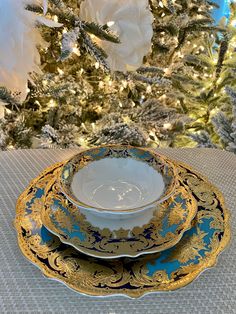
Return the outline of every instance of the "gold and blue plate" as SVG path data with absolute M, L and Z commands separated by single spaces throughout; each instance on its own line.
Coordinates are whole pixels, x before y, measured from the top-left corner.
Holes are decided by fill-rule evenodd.
M 103 258 L 136 257 L 141 255 L 159 252 L 167 249 L 178 243 L 185 231 L 191 227 L 191 223 L 196 214 L 197 208 L 197 203 L 187 186 L 182 184 L 178 179 L 174 194 L 161 204 L 154 213 L 154 215 L 150 222 L 140 227 L 135 227 L 130 230 L 121 229 L 117 230 L 110 230 L 107 228 L 101 229 L 92 225 L 74 204 L 69 200 L 65 196 L 60 190 L 60 186 L 57 182 L 58 172 L 60 172 L 61 167 L 54 171 L 55 176 L 45 189 L 45 200 L 41 210 L 41 217 L 43 224 L 47 229 L 60 238 L 61 242 L 71 245 L 81 252 L 91 256 Z
M 210 183 L 203 177 L 192 170 L 187 166 L 177 163 L 178 175 L 183 185 L 189 188 L 198 205 L 196 217 L 193 221 L 191 229 L 185 232 L 181 240 L 173 247 L 164 251 L 135 258 L 123 258 L 110 260 L 91 257 L 79 252 L 74 248 L 61 242 L 59 238 L 54 235 L 43 226 L 41 218 L 41 211 L 44 204 L 44 196 L 45 188 L 51 181 L 62 164 L 56 164 L 43 172 L 39 177 L 32 181 L 30 185 L 22 194 L 18 200 L 16 210 L 15 226 L 17 231 L 19 245 L 22 252 L 31 262 L 38 266 L 47 277 L 58 280 L 74 290 L 84 294 L 97 296 L 124 295 L 134 298 L 153 292 L 175 290 L 185 286 L 194 280 L 204 270 L 215 265 L 218 256 L 228 244 L 230 237 L 229 212 L 225 206 L 222 194 Z

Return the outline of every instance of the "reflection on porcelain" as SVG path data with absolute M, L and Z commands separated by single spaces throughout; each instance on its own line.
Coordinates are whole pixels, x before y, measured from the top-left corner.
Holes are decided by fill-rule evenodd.
M 71 185 L 72 191 L 76 198 L 89 206 L 104 209 L 118 211 L 122 209 L 131 209 L 141 207 L 153 202 L 161 197 L 164 191 L 165 185 L 162 175 L 152 167 L 146 163 L 130 158 L 106 158 L 92 162 L 74 174 Z
M 82 152 L 73 157 L 64 165 L 59 176 L 59 182 L 61 186 L 61 190 L 68 199 L 77 206 L 91 224 L 99 228 L 108 228 L 111 230 L 117 230 L 125 226 L 125 228 L 132 228 L 146 224 L 153 216 L 153 214 L 159 205 L 173 195 L 176 183 L 175 171 L 173 165 L 161 155 L 146 149 L 119 145 L 115 145 L 89 149 Z
M 42 222 L 51 232 L 60 237 L 61 241 L 71 245 L 80 251 L 88 255 L 103 258 L 115 258 L 123 256 L 135 257 L 144 254 L 148 254 L 161 251 L 171 247 L 179 241 L 186 230 L 190 228 L 192 220 L 195 216 L 197 208 L 197 204 L 187 186 L 183 186 L 178 180 L 174 194 L 159 206 L 152 216 L 146 215 L 147 223 L 143 225 L 144 218 L 140 215 L 141 219 L 140 226 L 137 226 L 137 220 L 127 219 L 121 220 L 121 228 L 114 230 L 102 225 L 103 220 L 100 221 L 102 228 L 97 227 L 98 216 L 92 225 L 91 222 L 93 216 L 88 220 L 88 214 L 79 209 L 60 192 L 60 186 L 56 183 L 57 175 L 56 171 L 55 177 L 47 186 L 45 193 L 45 202 L 41 214 Z M 131 228 L 133 220 L 136 224 Z M 119 221 L 120 220 L 116 220 L 116 225 Z
M 44 204 L 44 191 L 48 183 L 54 179 L 61 165 L 57 164 L 47 169 L 36 179 L 30 185 L 22 194 L 17 203 L 15 224 L 18 236 L 18 242 L 23 254 L 27 258 L 41 269 L 44 274 L 50 278 L 56 279 L 73 289 L 81 293 L 96 296 L 123 295 L 136 298 L 148 293 L 160 291 L 171 291 L 185 286 L 194 280 L 204 270 L 215 265 L 217 257 L 224 249 L 229 242 L 230 236 L 229 213 L 224 204 L 223 198 L 220 192 L 204 178 L 186 166 L 175 164 L 178 170 L 178 174 L 181 185 L 189 187 L 198 204 L 198 211 L 191 229 L 187 231 L 177 245 L 160 253 L 152 254 L 137 258 L 125 258 L 113 260 L 103 260 L 87 256 L 78 252 L 74 248 L 60 242 L 59 238 L 50 233 L 42 224 L 41 217 L 41 211 Z

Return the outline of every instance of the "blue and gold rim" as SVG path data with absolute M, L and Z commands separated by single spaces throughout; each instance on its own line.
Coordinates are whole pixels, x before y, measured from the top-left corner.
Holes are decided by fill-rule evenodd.
M 162 174 L 165 184 L 165 189 L 161 196 L 154 201 L 143 206 L 130 209 L 120 209 L 118 213 L 128 213 L 141 211 L 145 209 L 162 203 L 174 194 L 177 183 L 177 176 L 175 167 L 170 160 L 166 159 L 166 157 L 157 153 L 153 150 L 125 145 L 106 145 L 84 150 L 74 156 L 65 163 L 58 175 L 58 181 L 62 193 L 74 204 L 80 208 L 101 212 L 109 211 L 109 209 L 104 209 L 97 207 L 93 207 L 78 200 L 72 191 L 71 186 L 73 175 L 82 168 L 86 166 L 88 163 L 105 158 L 132 158 L 146 163 Z

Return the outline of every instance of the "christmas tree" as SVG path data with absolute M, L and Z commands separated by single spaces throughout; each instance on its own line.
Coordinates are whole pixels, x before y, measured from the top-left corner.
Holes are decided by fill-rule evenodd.
M 0 35 L 4 58 L 0 62 L 0 149 L 18 148 L 83 147 L 111 143 L 124 143 L 138 146 L 161 147 L 218 147 L 236 152 L 236 29 L 236 4 L 232 2 L 230 6 L 230 16 L 223 17 L 217 25 L 211 13 L 218 8 L 214 1 L 198 0 L 92 0 L 8 1 L 4 0 L 0 10 L 11 3 L 12 7 L 7 7 L 9 15 L 5 14 L 9 24 L 16 32 L 4 30 Z M 16 44 L 12 39 L 20 30 L 22 24 L 22 41 Z M 22 11 L 19 15 L 19 26 L 13 18 L 18 9 Z M 19 55 L 18 45 L 24 45 L 26 53 Z M 13 59 L 22 66 L 17 67 L 10 64 Z M 22 82 L 27 82 L 27 90 L 22 87 Z

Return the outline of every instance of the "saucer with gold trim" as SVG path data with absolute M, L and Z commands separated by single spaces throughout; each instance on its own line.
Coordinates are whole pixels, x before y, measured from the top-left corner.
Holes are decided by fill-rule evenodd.
M 61 242 L 72 246 L 81 252 L 94 257 L 109 259 L 123 257 L 136 257 L 140 255 L 159 252 L 167 249 L 178 243 L 185 231 L 191 227 L 191 223 L 196 214 L 197 208 L 197 203 L 187 186 L 183 186 L 178 180 L 175 192 L 169 199 L 162 203 L 154 213 L 149 222 L 141 226 L 129 229 L 123 228 L 116 230 L 110 230 L 106 228 L 101 229 L 91 224 L 76 206 L 65 197 L 60 191 L 60 187 L 56 180 L 57 174 L 55 170 L 55 177 L 50 181 L 45 189 L 45 197 L 41 212 L 41 218 L 44 226 L 51 232 L 60 238 Z M 60 166 L 58 170 L 60 173 Z

